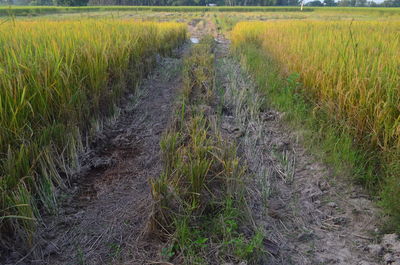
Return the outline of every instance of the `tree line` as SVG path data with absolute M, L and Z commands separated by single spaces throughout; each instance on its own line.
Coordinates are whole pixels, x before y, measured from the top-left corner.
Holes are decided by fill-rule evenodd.
M 312 0 L 314 1 L 307 2 L 306 5 L 309 6 L 331 6 L 352 7 L 400 7 L 400 0 L 385 0 L 385 1 L 381 3 L 377 3 L 373 1 L 363 0 L 338 0 L 340 1 L 336 2 L 333 0 Z
M 102 5 L 115 5 L 138 6 L 205 6 L 209 4 L 215 4 L 219 6 L 293 6 L 300 5 L 302 0 L 0 0 L 0 4 L 34 5 L 48 5 L 71 6 Z M 333 0 L 311 0 L 304 4 L 308 6 L 341 6 L 345 7 L 348 6 L 361 7 L 365 6 L 376 7 L 380 6 L 383 7 L 400 7 L 400 0 L 386 0 L 382 3 L 378 4 L 372 0 L 341 0 L 337 1 Z
M 98 5 L 115 5 L 138 6 L 205 6 L 209 4 L 215 4 L 219 6 L 289 6 L 298 5 L 301 0 L 0 0 L 0 4 L 32 5 L 50 5 L 73 6 Z
M 205 6 L 209 4 L 215 4 L 218 6 L 287 6 L 298 5 L 300 2 L 300 0 L 90 0 L 89 3 L 93 2 L 107 4 L 124 5 L 143 6 L 141 5 L 150 6 Z

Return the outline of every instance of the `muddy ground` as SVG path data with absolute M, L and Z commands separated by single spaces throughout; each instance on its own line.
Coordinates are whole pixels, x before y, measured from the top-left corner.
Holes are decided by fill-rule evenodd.
M 400 247 L 395 235 L 387 235 L 380 244 L 378 237 L 378 210 L 361 188 L 353 185 L 347 180 L 333 174 L 330 168 L 308 152 L 301 144 L 301 134 L 292 130 L 285 125 L 284 114 L 271 109 L 260 108 L 267 95 L 260 95 L 250 77 L 229 54 L 229 41 L 217 33 L 215 26 L 210 20 L 193 20 L 188 24 L 193 37 L 200 38 L 209 32 L 217 38 L 217 85 L 223 88 L 224 109 L 221 126 L 226 136 L 235 139 L 239 147 L 240 155 L 249 168 L 249 177 L 247 181 L 249 213 L 252 217 L 254 226 L 261 230 L 265 236 L 264 244 L 268 257 L 262 264 L 336 264 L 367 265 L 386 264 L 399 265 Z M 136 95 L 128 95 L 117 118 L 105 126 L 92 142 L 90 151 L 81 157 L 82 168 L 72 179 L 72 187 L 62 194 L 60 210 L 58 216 L 44 216 L 44 226 L 38 233 L 38 244 L 25 256 L 16 252 L 11 254 L 6 264 L 166 264 L 160 254 L 165 243 L 155 236 L 146 233 L 146 227 L 151 211 L 150 179 L 158 177 L 162 168 L 159 145 L 160 138 L 172 116 L 175 98 L 180 87 L 182 57 L 188 45 L 170 58 L 160 58 L 154 71 L 137 90 Z

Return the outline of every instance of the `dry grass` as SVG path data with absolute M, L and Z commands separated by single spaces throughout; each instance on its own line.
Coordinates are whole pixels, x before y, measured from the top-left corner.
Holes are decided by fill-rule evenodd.
M 155 202 L 151 228 L 155 231 L 161 231 L 168 239 L 168 244 L 162 253 L 167 261 L 182 264 L 222 264 L 228 262 L 237 263 L 244 260 L 249 262 L 258 260 L 262 242 L 262 235 L 253 230 L 248 221 L 249 216 L 244 213 L 244 181 L 246 169 L 241 160 L 237 155 L 235 143 L 224 138 L 221 133 L 219 127 L 220 120 L 216 117 L 214 108 L 217 103 L 215 81 L 214 39 L 210 36 L 206 36 L 191 49 L 184 62 L 183 73 L 183 91 L 176 111 L 175 120 L 170 130 L 161 141 L 164 169 L 160 177 L 152 182 L 152 195 Z M 248 230 L 247 235 L 239 228 L 243 225 Z

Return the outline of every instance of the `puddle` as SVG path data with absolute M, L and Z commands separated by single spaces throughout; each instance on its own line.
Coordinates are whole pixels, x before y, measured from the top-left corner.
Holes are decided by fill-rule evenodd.
M 190 40 L 192 43 L 197 44 L 199 43 L 199 39 L 197 38 L 191 37 Z

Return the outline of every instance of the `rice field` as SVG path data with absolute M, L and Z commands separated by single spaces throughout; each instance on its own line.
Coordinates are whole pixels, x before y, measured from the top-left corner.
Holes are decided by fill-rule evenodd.
M 400 23 L 396 21 L 277 21 L 273 22 L 244 22 L 236 25 L 231 35 L 233 44 L 237 49 L 253 43 L 278 64 L 281 72 L 285 77 L 297 72 L 301 85 L 300 92 L 312 106 L 315 112 L 324 111 L 336 125 L 352 135 L 354 144 L 364 150 L 377 166 L 375 173 L 370 176 L 359 176 L 368 186 L 383 190 L 383 202 L 390 210 L 391 214 L 399 215 L 400 207 L 398 201 L 400 173 L 399 171 L 400 133 Z M 372 161 L 358 161 L 367 164 Z
M 252 165 L 253 153 L 245 157 L 235 150 L 249 137 L 243 129 L 244 124 L 227 125 L 224 119 L 231 121 L 230 107 L 222 98 L 225 84 L 233 85 L 229 91 L 240 95 L 246 88 L 250 98 L 246 110 L 264 125 L 259 128 L 260 137 L 282 118 L 301 134 L 310 123 L 315 138 L 331 137 L 329 145 L 317 147 L 330 170 L 329 176 L 351 175 L 364 184 L 371 196 L 386 210 L 385 214 L 395 218 L 395 229 L 400 229 L 400 8 L 379 8 L 305 7 L 302 13 L 299 7 L 105 6 L 72 7 L 0 6 L 0 246 L 7 250 L 22 249 L 20 257 L 29 256 L 38 243 L 38 227 L 46 223 L 48 216 L 65 215 L 65 220 L 72 216 L 62 211 L 68 191 L 75 188 L 85 190 L 71 177 L 79 175 L 89 163 L 83 159 L 109 120 L 117 120 L 126 101 L 143 98 L 152 104 L 136 104 L 153 109 L 168 110 L 164 95 L 135 94 L 145 77 L 155 92 L 168 88 L 168 96 L 176 98 L 176 105 L 171 113 L 152 113 L 164 121 L 172 120 L 163 132 L 161 125 L 147 121 L 147 109 L 130 109 L 137 116 L 126 116 L 129 124 L 136 117 L 143 118 L 147 124 L 145 129 L 122 127 L 115 138 L 109 137 L 104 153 L 96 158 L 113 158 L 114 152 L 105 152 L 114 140 L 131 129 L 132 140 L 120 145 L 120 161 L 124 174 L 135 179 L 140 164 L 164 167 L 159 178 L 152 176 L 139 186 L 143 194 L 148 192 L 154 201 L 144 201 L 150 213 L 148 228 L 160 232 L 168 247 L 162 249 L 168 260 L 183 260 L 182 264 L 213 264 L 212 262 L 252 260 L 249 264 L 259 264 L 264 251 L 263 241 L 272 230 L 258 231 L 255 223 L 251 233 L 245 236 L 240 226 L 248 226 L 247 197 L 256 194 L 246 182 L 254 177 L 246 167 Z M 277 195 L 270 192 L 270 175 L 264 174 L 270 165 L 259 162 L 263 169 L 261 186 L 264 211 L 269 215 L 269 202 Z M 275 170 L 284 166 L 294 180 L 297 166 L 288 161 L 292 149 L 284 151 Z M 147 132 L 155 135 L 152 148 L 140 147 Z M 133 215 L 145 214 L 140 207 L 130 201 Z M 228 62 L 231 75 L 227 77 L 218 68 Z M 270 149 L 274 156 L 276 144 L 272 142 L 262 150 L 263 156 Z M 117 228 L 123 230 L 126 225 L 141 226 L 131 218 Z M 282 139 L 271 134 L 264 138 L 279 145 Z M 111 178 L 124 184 L 117 167 Z M 187 44 L 188 34 L 195 39 L 203 39 L 197 44 Z M 344 161 L 340 173 L 336 172 L 336 160 Z M 308 125 L 302 127 L 291 124 L 291 119 Z M 82 177 L 90 183 L 91 173 L 84 172 Z M 211 255 L 217 248 L 221 259 L 217 260 Z M 305 137 L 298 142 L 307 147 L 309 139 Z M 279 105 L 295 105 L 291 108 L 279 109 Z M 302 174 L 314 174 L 313 169 L 307 169 Z M 96 227 L 101 234 L 112 232 Z M 87 230 L 75 234 L 84 238 Z M 81 254 L 81 244 L 76 251 L 78 259 Z M 101 216 L 102 221 L 107 224 L 110 220 Z M 145 167 L 146 175 L 154 172 Z M 80 195 L 69 199 L 80 201 Z M 100 174 L 108 179 L 108 171 Z M 113 182 L 103 182 L 112 188 Z M 337 159 L 331 164 L 329 156 Z M 232 78 L 239 73 L 241 78 Z M 186 43 L 182 49 L 174 50 Z
M 186 25 L 177 23 L 162 23 L 109 20 L 80 20 L 57 22 L 44 20 L 28 22 L 9 21 L 0 25 L 0 185 L 0 229 L 3 239 L 16 233 L 19 239 L 31 243 L 31 235 L 35 228 L 36 219 L 41 217 L 38 212 L 39 207 L 51 212 L 56 205 L 55 188 L 63 184 L 71 172 L 78 167 L 77 155 L 85 146 L 83 136 L 92 130 L 97 121 L 113 113 L 116 105 L 125 93 L 134 91 L 135 87 L 154 65 L 156 54 L 167 54 L 186 40 Z

